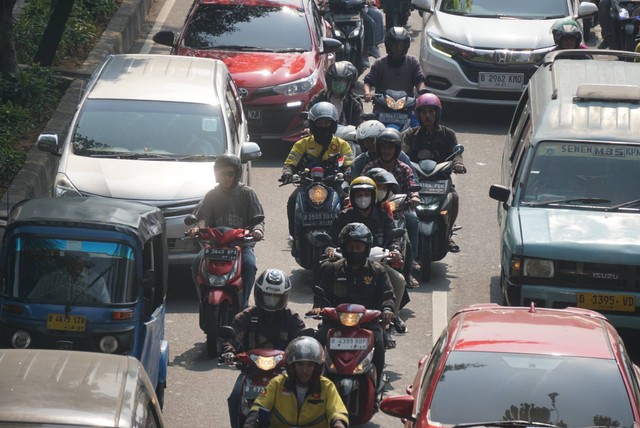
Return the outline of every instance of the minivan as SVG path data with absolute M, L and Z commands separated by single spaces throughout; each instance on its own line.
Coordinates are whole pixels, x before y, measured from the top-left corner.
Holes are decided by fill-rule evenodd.
M 640 142 L 640 71 L 639 54 L 617 51 L 581 50 L 551 52 L 529 82 L 517 106 L 508 133 L 502 161 L 502 183 L 490 187 L 490 197 L 499 201 L 498 216 L 501 233 L 501 269 L 500 278 L 504 304 L 519 305 L 558 308 L 573 306 L 600 311 L 618 328 L 639 329 L 640 299 Z
M 61 141 L 57 134 L 40 134 L 37 145 L 39 149 L 60 155 L 58 169 L 53 185 L 53 195 L 57 197 L 82 196 L 98 196 L 138 201 L 160 207 L 166 219 L 170 264 L 189 264 L 199 249 L 196 240 L 184 240 L 184 218 L 192 212 L 208 190 L 215 186 L 213 167 L 216 157 L 224 153 L 234 153 L 243 160 L 243 182 L 250 184 L 250 161 L 261 156 L 259 145 L 249 142 L 247 123 L 234 80 L 223 62 L 211 59 L 164 55 L 119 54 L 107 56 L 88 81 L 66 137 Z

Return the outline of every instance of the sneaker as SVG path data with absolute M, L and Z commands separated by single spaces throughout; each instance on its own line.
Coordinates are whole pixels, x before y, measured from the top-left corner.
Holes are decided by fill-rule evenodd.
M 460 247 L 452 240 L 454 239 L 449 239 L 449 252 L 454 253 L 456 253 L 460 252 Z
M 394 325 L 396 332 L 401 333 L 406 333 L 407 331 L 407 327 L 404 321 L 403 321 L 398 315 L 394 321 Z

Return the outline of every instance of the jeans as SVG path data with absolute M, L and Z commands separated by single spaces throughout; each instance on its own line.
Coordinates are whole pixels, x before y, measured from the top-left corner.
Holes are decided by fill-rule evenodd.
M 373 20 L 374 26 L 374 33 L 373 42 L 374 46 L 381 45 L 384 41 L 385 30 L 384 23 L 384 16 L 382 12 L 376 7 L 371 5 L 367 7 L 367 15 Z
M 230 420 L 230 424 L 231 428 L 239 428 L 239 413 L 241 393 L 241 389 L 242 379 L 244 374 L 242 371 L 238 376 L 230 394 L 227 400 Z
M 241 274 L 243 286 L 243 293 L 240 310 L 242 310 L 247 307 L 254 283 L 257 269 L 257 260 L 252 246 L 244 246 L 242 250 L 242 263 Z M 200 299 L 200 292 L 197 281 L 197 275 L 200 263 L 204 253 L 204 249 L 202 249 L 194 258 L 191 265 L 192 278 L 195 285 L 199 301 Z

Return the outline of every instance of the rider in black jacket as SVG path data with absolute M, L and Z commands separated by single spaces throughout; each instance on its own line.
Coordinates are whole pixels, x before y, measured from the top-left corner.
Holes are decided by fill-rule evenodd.
M 324 101 L 332 103 L 336 108 L 338 112 L 338 124 L 358 126 L 362 121 L 363 105 L 360 99 L 352 90 L 358 76 L 356 68 L 348 61 L 339 61 L 331 65 L 326 71 L 325 76 L 327 87 L 313 97 L 312 97 L 307 106 L 307 110 L 319 102 Z

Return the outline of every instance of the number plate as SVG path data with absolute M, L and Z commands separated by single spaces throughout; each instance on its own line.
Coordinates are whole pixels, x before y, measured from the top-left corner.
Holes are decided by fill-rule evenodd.
M 425 194 L 442 194 L 446 193 L 447 187 L 447 182 L 445 179 L 440 181 L 428 181 L 419 183 L 421 189 L 418 193 Z
M 207 247 L 204 253 L 206 258 L 216 260 L 225 260 L 223 261 L 235 260 L 237 257 L 237 250 L 233 249 L 221 248 L 215 248 Z
M 80 332 L 84 332 L 86 327 L 86 319 L 84 316 L 72 315 L 67 316 L 63 314 L 48 314 L 47 321 L 47 328 L 51 330 L 68 331 Z
M 498 88 L 522 90 L 524 87 L 524 73 L 502 73 L 480 72 L 479 74 L 478 85 L 483 88 Z
M 335 337 L 331 337 L 329 345 L 331 350 L 363 350 L 367 349 L 368 342 L 367 338 L 351 338 Z
M 261 122 L 262 120 L 262 112 L 261 110 L 251 109 L 246 109 L 246 111 L 247 119 L 252 122 Z
M 610 294 L 588 293 L 577 293 L 576 298 L 577 307 L 595 310 L 617 311 L 622 312 L 635 312 L 635 297 L 631 295 Z
M 391 123 L 404 124 L 408 120 L 408 116 L 406 113 L 388 112 L 381 112 L 378 117 L 378 121 L 385 123 Z
M 256 399 L 262 392 L 265 388 L 264 386 L 245 385 L 244 397 L 245 399 L 252 400 Z
M 303 225 L 311 225 L 326 226 L 330 226 L 333 222 L 336 216 L 334 213 L 321 212 L 319 213 L 303 213 Z

